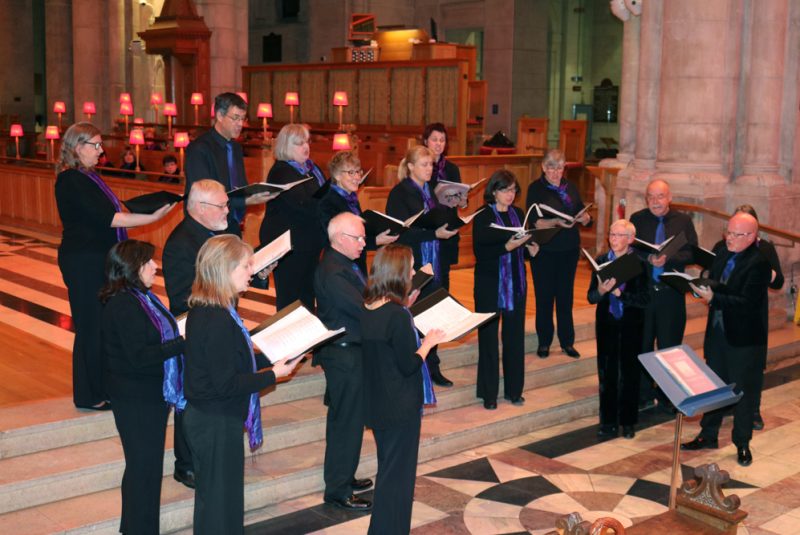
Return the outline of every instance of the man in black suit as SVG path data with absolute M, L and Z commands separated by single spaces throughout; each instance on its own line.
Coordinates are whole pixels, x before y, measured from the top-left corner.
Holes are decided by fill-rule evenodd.
M 669 238 L 683 233 L 688 243 L 679 251 L 668 259 L 665 255 L 647 255 L 646 260 L 651 266 L 651 299 L 645 310 L 642 353 L 654 351 L 654 346 L 660 349 L 682 344 L 686 323 L 685 295 L 660 281 L 660 274 L 675 270 L 681 272 L 685 271 L 685 266 L 692 263 L 691 245 L 697 245 L 698 241 L 691 217 L 684 213 L 671 210 L 670 205 L 672 197 L 669 185 L 663 180 L 657 179 L 649 183 L 646 189 L 645 198 L 648 207 L 635 213 L 629 218 L 636 228 L 636 236 L 640 239 L 657 245 Z M 640 388 L 640 405 L 651 404 L 656 396 L 656 391 L 651 377 L 642 369 Z M 660 395 L 659 400 L 666 404 L 666 398 Z
M 322 366 L 327 381 L 326 401 L 328 406 L 324 468 L 325 491 L 324 500 L 343 509 L 364 511 L 371 509 L 372 503 L 355 495 L 353 491 L 366 489 L 373 485 L 370 479 L 355 479 L 355 473 L 359 462 L 364 428 L 361 333 L 360 320 L 363 309 L 363 294 L 366 284 L 366 276 L 359 268 L 357 262 L 366 244 L 364 220 L 350 212 L 344 212 L 332 218 L 327 228 L 330 245 L 316 269 L 314 279 L 318 315 L 328 329 L 346 328 L 345 336 L 323 347 L 314 358 L 314 363 Z
M 710 305 L 704 344 L 704 355 L 709 366 L 726 383 L 736 383 L 736 391 L 744 395 L 735 406 L 732 439 L 737 448 L 737 462 L 745 467 L 753 463 L 749 444 L 753 429 L 754 403 L 767 347 L 768 319 L 768 301 L 767 290 L 771 276 L 771 267 L 756 245 L 758 222 L 751 214 L 737 213 L 729 220 L 724 245 L 716 248 L 716 254 L 709 277 L 713 283 L 710 287 L 692 285 L 692 289 Z M 724 408 L 704 414 L 701 423 L 701 432 L 695 439 L 681 445 L 684 450 L 713 449 L 718 447 L 718 432 L 725 412 Z
M 187 196 L 195 182 L 209 177 L 221 183 L 226 191 L 247 185 L 242 146 L 234 140 L 240 136 L 247 112 L 247 103 L 236 93 L 221 93 L 214 98 L 215 122 L 213 128 L 190 143 L 186 151 L 185 173 L 186 171 L 185 192 Z M 268 193 L 262 193 L 249 196 L 236 196 L 231 199 L 230 210 L 227 216 L 227 232 L 240 236 L 246 205 L 265 203 L 276 195 Z

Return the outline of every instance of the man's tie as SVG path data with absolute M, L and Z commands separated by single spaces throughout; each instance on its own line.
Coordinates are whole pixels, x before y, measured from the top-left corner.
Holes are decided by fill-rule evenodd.
M 230 188 L 233 189 L 245 185 L 241 183 L 234 160 L 233 153 L 233 146 L 231 142 L 226 143 L 227 155 L 227 162 L 229 174 Z M 244 210 L 231 208 L 232 215 L 237 222 L 241 223 L 244 216 Z
M 354 271 L 364 286 L 366 286 L 367 281 L 364 275 L 359 268 L 357 264 L 353 263 L 352 266 L 353 271 Z
M 723 283 L 727 283 L 728 280 L 735 266 L 736 258 L 737 260 L 738 253 L 731 256 L 727 261 L 720 280 Z
M 664 221 L 663 217 L 658 217 L 658 223 L 655 234 L 655 244 L 659 245 L 666 240 Z M 652 275 L 654 281 L 658 283 L 660 279 L 660 275 L 664 273 L 664 268 L 662 265 L 661 267 L 653 266 Z

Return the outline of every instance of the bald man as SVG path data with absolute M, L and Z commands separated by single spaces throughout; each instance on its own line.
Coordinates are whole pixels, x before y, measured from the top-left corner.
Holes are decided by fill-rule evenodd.
M 707 325 L 704 343 L 704 356 L 709 366 L 726 384 L 736 383 L 735 391 L 743 393 L 743 397 L 734 407 L 732 439 L 737 448 L 737 463 L 747 467 L 753 460 L 749 445 L 753 429 L 754 400 L 763 372 L 762 365 L 767 345 L 768 323 L 768 301 L 767 290 L 771 277 L 771 266 L 759 250 L 757 243 L 758 222 L 751 214 L 737 213 L 728 222 L 724 245 L 715 248 L 716 257 L 710 271 L 711 286 L 691 287 L 709 306 Z M 681 445 L 684 450 L 713 449 L 718 448 L 718 432 L 725 412 L 724 408 L 703 415 L 700 434 L 693 440 Z

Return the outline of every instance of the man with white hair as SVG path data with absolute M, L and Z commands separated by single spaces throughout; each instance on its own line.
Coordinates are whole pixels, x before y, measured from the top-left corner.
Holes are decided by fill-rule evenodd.
M 768 326 L 768 299 L 767 290 L 771 277 L 771 266 L 759 250 L 757 243 L 758 222 L 751 214 L 737 212 L 728 222 L 724 245 L 720 244 L 715 248 L 716 257 L 710 271 L 711 286 L 692 286 L 693 291 L 710 304 L 704 343 L 704 356 L 709 366 L 726 384 L 735 383 L 735 392 L 744 394 L 735 406 L 732 439 L 737 448 L 737 462 L 744 467 L 750 465 L 753 459 L 749 446 L 753 431 L 754 399 L 760 384 L 760 376 L 763 372 L 762 365 L 767 346 Z M 684 450 L 718 449 L 718 434 L 725 411 L 724 407 L 704 414 L 701 423 L 701 432 L 695 439 L 681 445 Z
M 371 509 L 372 503 L 355 495 L 354 491 L 365 490 L 372 486 L 372 480 L 355 478 L 360 456 L 364 425 L 361 336 L 360 320 L 363 310 L 363 295 L 366 285 L 366 276 L 358 267 L 358 261 L 366 244 L 364 221 L 352 212 L 343 212 L 332 218 L 327 227 L 330 247 L 326 249 L 314 275 L 314 288 L 317 300 L 317 315 L 329 330 L 345 327 L 345 335 L 334 342 L 323 347 L 314 357 L 314 363 L 323 366 L 327 384 L 325 400 L 328 406 L 324 468 L 325 491 L 324 501 L 347 510 L 362 511 Z

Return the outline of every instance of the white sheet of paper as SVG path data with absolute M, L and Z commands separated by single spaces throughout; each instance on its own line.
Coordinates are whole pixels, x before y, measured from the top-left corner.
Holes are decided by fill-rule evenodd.
M 257 273 L 281 258 L 292 249 L 291 240 L 291 231 L 287 230 L 277 238 L 265 246 L 253 255 L 252 259 L 253 273 Z
M 272 363 L 276 362 L 285 358 L 292 358 L 300 355 L 321 341 L 345 330 L 344 327 L 334 331 L 327 330 L 322 322 L 307 310 L 301 307 L 290 313 L 279 322 L 264 329 L 251 337 L 252 341 Z
M 424 335 L 434 328 L 442 329 L 445 333 L 445 342 L 454 340 L 472 329 L 494 315 L 494 313 L 474 313 L 459 304 L 452 297 L 448 297 L 413 318 L 415 325 Z

